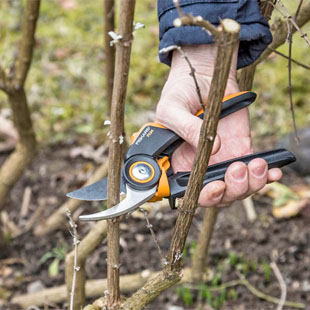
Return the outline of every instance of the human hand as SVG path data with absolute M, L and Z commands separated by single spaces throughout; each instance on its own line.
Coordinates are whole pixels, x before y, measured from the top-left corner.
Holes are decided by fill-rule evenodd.
M 158 104 L 156 114 L 157 121 L 175 132 L 186 141 L 174 153 L 172 159 L 172 167 L 174 172 L 191 170 L 192 165 L 197 147 L 202 120 L 196 117 L 195 113 L 201 109 L 193 79 L 189 74 L 189 67 L 180 53 L 176 50 L 173 55 L 171 70 L 167 81 L 164 87 L 161 98 Z M 208 184 L 203 188 L 199 198 L 199 204 L 204 207 L 225 206 L 236 200 L 243 199 L 261 189 L 266 183 L 279 180 L 282 175 L 281 170 L 277 168 L 268 170 L 267 163 L 262 159 L 258 158 L 251 161 L 248 166 L 241 162 L 236 162 L 230 165 L 225 175 L 225 181 L 215 181 Z M 219 121 L 216 138 L 214 144 L 209 164 L 213 164 L 236 157 L 242 156 L 253 153 L 251 140 L 248 110 L 245 108 L 224 118 Z M 195 73 L 202 95 L 203 101 L 206 102 L 209 93 L 216 53 L 216 47 L 212 45 L 183 46 L 183 48 L 196 71 Z M 233 94 L 239 92 L 236 75 L 237 49 L 235 49 L 225 95 Z

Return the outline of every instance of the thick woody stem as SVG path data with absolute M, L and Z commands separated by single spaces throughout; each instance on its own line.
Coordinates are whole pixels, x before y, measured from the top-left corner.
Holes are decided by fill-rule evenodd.
M 0 208 L 2 207 L 8 194 L 26 168 L 30 163 L 35 155 L 36 149 L 36 142 L 26 96 L 24 89 L 24 83 L 30 66 L 34 44 L 34 38 L 37 20 L 39 13 L 40 0 L 28 0 L 26 4 L 25 13 L 23 17 L 23 22 L 22 35 L 19 46 L 19 52 L 15 68 L 15 74 L 12 81 L 7 80 L 3 71 L 0 71 L 1 77 L 6 84 L 4 88 L 8 95 L 8 99 L 12 110 L 14 124 L 18 132 L 19 137 L 19 141 L 14 152 L 6 160 L 1 167 L 0 172 Z
M 216 40 L 218 47 L 216 62 L 207 105 L 208 108 L 205 114 L 200 134 L 199 144 L 187 189 L 179 210 L 167 259 L 168 264 L 164 270 L 145 284 L 141 289 L 125 301 L 123 305 L 123 309 L 137 310 L 144 309 L 147 304 L 161 293 L 178 282 L 182 278 L 181 269 L 181 259 L 185 243 L 197 205 L 199 194 L 201 189 L 204 176 L 206 172 L 215 136 L 221 108 L 221 103 L 223 99 L 230 68 L 233 51 L 236 46 L 238 38 L 240 25 L 234 21 L 226 19 L 222 23 L 219 28 L 219 34 Z
M 207 170 L 208 164 L 216 133 L 217 126 L 221 109 L 221 104 L 225 91 L 230 68 L 233 51 L 236 46 L 240 28 L 239 24 L 232 20 L 225 19 L 220 26 L 222 29 L 222 34 L 216 40 L 218 48 L 216 60 L 207 105 L 209 112 L 205 114 L 200 133 L 199 143 L 186 192 L 183 200 L 179 208 L 179 213 L 176 222 L 168 257 L 169 264 L 166 268 L 171 271 L 176 270 L 180 270 L 181 266 L 179 257 L 183 251 L 185 243 L 197 205 L 199 195 L 204 177 Z
M 104 4 L 104 38 L 105 60 L 106 92 L 107 96 L 108 110 L 110 113 L 112 96 L 113 86 L 114 75 L 115 63 L 115 46 L 110 44 L 111 38 L 108 33 L 111 31 L 114 31 L 115 25 L 115 0 L 103 0 Z
M 36 142 L 29 111 L 25 91 L 22 89 L 9 94 L 9 101 L 13 114 L 14 123 L 19 135 L 19 142 L 17 143 L 15 151 L 9 156 L 0 168 L 0 210 L 3 205 L 8 194 L 23 173 L 24 171 L 31 162 L 35 155 L 36 149 Z
M 207 262 L 208 251 L 212 235 L 216 221 L 218 211 L 214 208 L 210 208 L 205 210 L 203 222 L 201 227 L 199 236 L 197 246 L 195 250 L 192 263 L 193 279 L 197 281 L 201 281 L 203 277 Z M 239 86 L 240 90 L 251 90 L 256 67 L 255 65 L 251 65 L 244 69 L 242 69 L 241 76 L 239 82 Z M 267 19 L 269 19 L 272 13 L 274 7 L 271 1 L 266 2 L 261 2 L 261 9 L 263 16 Z
M 33 50 L 35 43 L 35 33 L 36 25 L 39 14 L 40 0 L 28 0 L 26 6 L 25 13 L 22 26 L 22 39 L 19 45 L 19 50 L 17 58 L 15 65 L 15 74 L 12 85 L 15 89 L 19 89 L 23 86 L 27 76 L 30 66 L 32 58 Z
M 121 38 L 116 44 L 116 59 L 115 72 L 111 110 L 110 142 L 109 149 L 108 189 L 108 208 L 112 207 L 119 203 L 120 195 L 120 172 L 123 159 L 122 154 L 122 145 L 124 133 L 124 111 L 127 88 L 131 48 L 133 37 L 132 35 L 135 4 L 135 0 L 123 0 L 120 2 L 119 25 L 119 34 Z M 108 247 L 107 256 L 107 269 L 108 291 L 107 295 L 108 299 L 108 305 L 111 309 L 120 303 L 119 274 L 119 268 L 120 264 L 119 257 L 119 219 L 108 220 L 108 228 L 107 243 Z

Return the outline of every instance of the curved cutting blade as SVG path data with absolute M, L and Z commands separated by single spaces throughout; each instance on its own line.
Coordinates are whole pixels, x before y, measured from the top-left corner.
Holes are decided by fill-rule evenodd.
M 148 190 L 142 191 L 135 190 L 126 185 L 126 198 L 118 204 L 113 207 L 103 211 L 94 214 L 84 215 L 79 216 L 80 221 L 96 221 L 100 220 L 109 219 L 131 212 L 135 210 L 144 203 L 154 196 L 157 190 L 157 186 L 154 187 Z
M 67 197 L 76 199 L 80 200 L 91 201 L 96 201 L 107 200 L 107 187 L 108 179 L 107 177 L 105 178 L 92 184 L 66 194 Z M 120 194 L 126 194 L 126 187 L 124 183 L 123 178 L 121 178 L 120 190 Z

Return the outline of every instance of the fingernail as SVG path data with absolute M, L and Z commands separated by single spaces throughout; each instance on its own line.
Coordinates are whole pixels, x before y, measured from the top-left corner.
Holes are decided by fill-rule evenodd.
M 243 181 L 246 177 L 247 172 L 247 168 L 245 167 L 239 167 L 239 168 L 232 172 L 232 174 L 233 178 L 237 181 Z
M 252 169 L 253 174 L 258 177 L 262 177 L 266 172 L 267 168 L 266 170 L 266 166 L 258 166 L 260 167 L 256 167 Z

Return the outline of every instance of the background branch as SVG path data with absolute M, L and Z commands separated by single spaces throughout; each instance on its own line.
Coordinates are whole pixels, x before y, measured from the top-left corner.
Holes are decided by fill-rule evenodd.
M 307 36 L 308 35 L 304 33 L 297 23 L 296 20 L 297 15 L 298 15 L 301 8 L 301 5 L 299 5 L 295 14 L 295 16 L 291 16 L 291 15 L 283 4 L 281 0 L 278 0 L 278 2 L 281 7 L 284 11 L 286 19 L 291 23 L 296 30 L 297 31 L 299 32 L 301 37 L 304 38 L 304 39 L 309 47 L 310 47 L 310 42 Z M 302 1 L 301 2 L 302 4 Z
M 28 0 L 26 5 L 25 12 L 22 25 L 22 38 L 23 38 L 20 42 L 19 46 L 17 59 L 15 63 L 15 74 L 12 85 L 16 89 L 20 89 L 24 85 L 31 63 L 34 45 L 35 45 L 35 35 L 34 37 L 37 22 L 39 14 L 40 0 Z
M 292 62 L 305 69 L 310 70 L 310 66 L 300 62 L 293 58 L 291 58 L 291 62 Z M 273 52 L 282 57 L 286 59 L 290 59 L 288 58 L 290 57 L 270 47 L 267 48 L 269 49 Z
M 11 84 L 9 80 L 8 85 L 5 89 L 8 95 L 9 102 L 12 112 L 14 124 L 19 136 L 19 142 L 17 143 L 15 151 L 9 156 L 0 168 L 0 210 L 4 203 L 6 198 L 11 189 L 18 180 L 26 168 L 31 162 L 35 155 L 36 151 L 36 141 L 29 110 L 25 91 L 23 87 L 30 66 L 34 44 L 34 36 L 39 12 L 40 0 L 27 0 L 25 11 L 23 18 L 23 23 L 22 36 L 19 43 L 20 48 L 15 70 L 15 77 Z
M 276 20 L 272 26 L 271 24 L 271 29 L 273 37 L 273 42 L 268 46 L 273 49 L 277 49 L 280 46 L 286 42 L 286 39 L 288 35 L 288 31 L 287 26 L 285 21 L 281 20 Z M 296 25 L 300 28 L 310 20 L 310 1 L 306 1 L 301 7 L 297 18 L 296 19 Z M 272 50 L 268 49 L 266 49 L 255 63 L 256 65 L 266 59 L 267 59 L 270 54 L 271 54 Z M 293 35 L 296 31 L 296 28 L 291 25 L 290 29 Z

